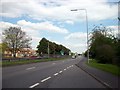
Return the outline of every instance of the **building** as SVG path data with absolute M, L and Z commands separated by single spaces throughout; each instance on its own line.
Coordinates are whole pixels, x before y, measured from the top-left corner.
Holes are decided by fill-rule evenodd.
M 37 55 L 36 50 L 34 50 L 30 48 L 24 48 L 22 49 L 18 51 L 17 50 L 16 57 L 18 58 L 27 57 L 36 56 Z M 11 51 L 7 50 L 5 52 L 4 50 L 3 56 L 5 57 L 9 57 L 7 58 L 12 57 L 13 57 L 13 55 Z

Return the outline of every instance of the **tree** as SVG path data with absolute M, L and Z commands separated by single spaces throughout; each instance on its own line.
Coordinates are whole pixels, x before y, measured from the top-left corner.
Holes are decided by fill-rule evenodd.
M 46 38 L 42 38 L 41 41 L 40 40 L 38 47 L 37 45 L 38 50 L 36 51 L 40 54 L 39 55 L 43 54 L 47 54 L 48 44 L 48 40 Z
M 0 43 L 0 56 L 1 54 L 4 58 L 4 53 L 6 50 L 10 50 L 7 44 L 8 43 Z
M 91 45 L 90 43 L 90 48 L 89 52 L 90 50 L 90 55 L 91 57 L 96 59 L 98 62 L 103 63 L 112 63 L 113 60 L 115 56 L 115 51 L 116 53 L 115 48 L 116 48 L 115 41 L 116 43 L 114 35 L 112 35 L 111 31 L 110 33 L 111 29 L 109 28 L 108 28 L 101 26 L 96 26 L 93 30 L 91 40 L 90 38 Z
M 27 34 L 23 31 L 22 31 L 20 27 L 10 27 L 4 30 L 2 36 L 3 34 L 3 43 L 6 43 L 8 46 L 10 50 L 11 48 L 11 51 L 13 55 L 13 57 L 17 57 L 16 56 L 17 51 L 23 48 L 27 48 L 30 47 L 31 42 L 30 44 L 30 42 L 32 39 L 26 35 Z
M 55 54 L 53 55 L 58 54 L 62 54 L 59 52 L 63 51 L 64 53 L 64 54 L 68 55 L 70 50 L 64 46 L 63 45 L 59 45 L 54 42 L 52 42 L 46 39 L 47 38 L 42 38 L 41 41 L 40 40 L 38 47 L 37 45 L 38 50 L 37 51 L 39 54 L 40 56 L 42 52 L 42 54 L 47 54 L 48 52 L 48 42 L 49 44 L 49 48 L 50 54 Z
M 99 63 L 113 63 L 113 59 L 115 55 L 115 50 L 109 45 L 107 44 L 103 44 L 105 45 L 99 46 L 97 47 L 96 52 L 96 59 L 97 59 Z

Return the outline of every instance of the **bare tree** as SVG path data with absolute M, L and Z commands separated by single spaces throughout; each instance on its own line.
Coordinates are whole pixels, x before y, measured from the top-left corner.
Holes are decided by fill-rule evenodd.
M 20 27 L 10 27 L 6 29 L 3 31 L 3 42 L 7 43 L 7 44 L 11 51 L 13 55 L 13 57 L 16 57 L 16 52 L 21 49 L 23 48 L 27 48 L 30 47 L 31 42 L 30 44 L 30 42 L 32 39 L 26 35 L 27 34 L 23 31 L 22 31 Z

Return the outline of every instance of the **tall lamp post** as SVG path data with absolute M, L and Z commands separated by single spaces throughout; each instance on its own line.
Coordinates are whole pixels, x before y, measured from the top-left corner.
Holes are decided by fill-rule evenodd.
M 87 35 L 87 52 L 88 64 L 89 62 L 89 47 L 88 34 L 88 23 L 87 10 L 85 9 L 73 9 L 70 11 L 75 11 L 84 10 L 86 14 L 86 23 Z

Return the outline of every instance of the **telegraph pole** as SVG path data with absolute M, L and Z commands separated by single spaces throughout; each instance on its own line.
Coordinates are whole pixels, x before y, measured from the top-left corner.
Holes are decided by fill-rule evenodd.
M 49 41 L 48 44 L 48 59 L 49 57 L 49 53 L 50 55 L 49 50 Z

